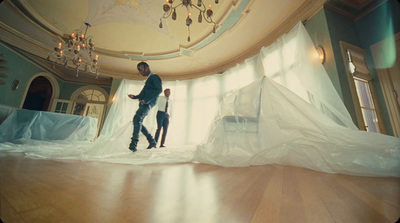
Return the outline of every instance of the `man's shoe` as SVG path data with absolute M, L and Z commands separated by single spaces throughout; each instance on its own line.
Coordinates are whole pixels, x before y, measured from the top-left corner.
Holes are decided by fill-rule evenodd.
M 129 150 L 133 151 L 131 152 L 136 152 L 137 150 L 136 146 L 137 148 L 137 141 L 136 140 L 132 140 L 132 141 L 129 146 Z
M 165 148 L 167 146 L 161 145 L 160 148 Z
M 136 146 L 137 145 L 134 145 L 130 144 L 129 149 L 130 150 L 133 152 L 136 152 L 137 151 Z
M 149 149 L 156 148 L 156 144 L 154 143 L 150 143 L 148 147 L 146 148 Z

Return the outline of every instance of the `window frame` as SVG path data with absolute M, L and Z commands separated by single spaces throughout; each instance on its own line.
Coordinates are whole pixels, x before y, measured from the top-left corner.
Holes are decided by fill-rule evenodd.
M 362 112 L 362 108 L 359 100 L 359 96 L 355 84 L 355 79 L 361 80 L 367 83 L 370 91 L 371 100 L 373 104 L 377 120 L 377 132 L 379 133 L 386 134 L 386 130 L 384 125 L 383 118 L 379 105 L 376 92 L 373 83 L 374 79 L 370 74 L 365 58 L 365 50 L 361 48 L 340 40 L 340 45 L 343 59 L 350 89 L 352 99 L 357 119 L 357 123 L 356 123 L 360 130 L 367 131 L 367 124 L 364 119 L 365 118 Z M 354 63 L 351 61 L 349 61 L 348 50 L 362 56 L 364 58 L 358 58 L 355 65 L 355 73 L 350 73 L 350 62 Z
M 58 99 L 54 99 L 52 103 L 52 107 L 51 107 L 50 111 L 56 113 L 71 114 L 72 110 L 72 106 L 73 102 L 69 100 Z M 67 104 L 67 108 L 65 112 L 66 113 L 59 111 L 61 112 L 56 111 L 56 108 L 58 103 Z

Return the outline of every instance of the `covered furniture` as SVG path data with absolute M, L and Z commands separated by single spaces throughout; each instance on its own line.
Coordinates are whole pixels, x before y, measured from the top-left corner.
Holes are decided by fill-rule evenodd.
M 18 139 L 30 139 L 46 141 L 56 140 L 79 141 L 90 141 L 96 138 L 97 132 L 97 119 L 90 117 L 41 111 L 23 110 L 18 109 L 12 112 L 0 126 L 0 142 L 11 142 Z
M 0 104 L 0 124 L 15 110 L 19 109 L 18 108 L 2 104 Z
M 226 114 L 222 118 L 223 128 L 224 128 L 226 144 L 230 146 L 243 142 L 243 135 L 246 142 L 247 143 L 251 142 L 252 145 L 259 146 L 259 125 L 261 110 L 261 99 L 265 76 L 262 79 L 251 84 L 228 96 L 223 103 L 225 105 L 224 109 L 228 108 L 229 109 L 222 112 Z M 229 101 L 233 100 L 233 102 Z

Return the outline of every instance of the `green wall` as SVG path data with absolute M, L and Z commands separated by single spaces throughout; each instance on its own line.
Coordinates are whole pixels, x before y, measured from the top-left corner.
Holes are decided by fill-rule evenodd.
M 384 117 L 383 121 L 386 127 L 387 134 L 394 135 L 392 130 L 387 110 L 377 74 L 376 67 L 372 59 L 370 47 L 384 39 L 391 37 L 396 33 L 400 32 L 400 5 L 398 1 L 390 0 L 381 5 L 373 11 L 356 20 L 351 19 L 332 10 L 325 8 L 320 11 L 311 19 L 305 25 L 305 26 L 316 46 L 320 45 L 325 49 L 326 59 L 324 66 L 332 82 L 342 99 L 352 118 L 354 123 L 357 123 L 356 115 L 349 85 L 340 46 L 340 40 L 365 49 L 367 54 L 366 57 L 371 74 L 374 79 L 374 87 L 377 93 L 380 108 Z
M 342 55 L 340 44 L 340 40 L 346 42 L 359 47 L 359 39 L 356 31 L 356 27 L 354 21 L 349 18 L 335 12 L 329 9 L 325 9 L 327 20 L 329 30 L 332 41 L 332 46 L 334 57 L 336 61 L 336 67 L 340 83 L 343 97 L 343 101 L 350 114 L 354 122 L 357 126 L 357 119 L 354 104 L 352 99 L 350 87 L 347 75 L 346 69 Z
M 316 46 L 320 45 L 324 48 L 326 60 L 324 66 L 335 88 L 342 99 L 351 116 L 354 123 L 357 123 L 357 120 L 353 102 L 351 96 L 350 87 L 348 81 L 342 56 L 339 41 L 342 40 L 355 45 L 358 45 L 358 40 L 354 22 L 348 18 L 330 10 L 324 8 L 318 12 L 315 16 L 306 23 L 305 26 L 311 38 Z
M 0 71 L 8 76 L 8 78 L 1 79 L 7 84 L 3 85 L 0 85 L 0 104 L 8 105 L 14 107 L 19 107 L 22 99 L 24 97 L 25 89 L 30 77 L 39 72 L 44 72 L 40 68 L 28 62 L 23 58 L 19 56 L 4 46 L 0 45 L 0 54 L 5 55 L 1 58 L 7 61 L 7 63 L 3 65 L 10 69 L 7 71 Z M 20 84 L 18 90 L 12 91 L 11 87 L 14 80 L 19 80 Z
M 360 45 L 367 49 L 372 45 L 382 40 L 392 36 L 394 34 L 400 32 L 400 5 L 399 1 L 391 0 L 382 5 L 375 10 L 359 19 L 356 23 L 357 31 L 361 37 L 369 37 L 367 38 L 360 38 Z
M 4 54 L 3 59 L 8 61 L 4 66 L 8 67 L 10 70 L 1 72 L 9 76 L 10 77 L 1 79 L 7 84 L 3 85 L 0 85 L 0 104 L 3 104 L 14 107 L 19 107 L 24 97 L 24 94 L 27 87 L 28 82 L 32 76 L 38 73 L 44 72 L 49 73 L 15 53 L 11 50 L 4 46 L 0 44 L 0 54 Z M 54 75 L 52 76 L 57 80 L 60 90 L 58 99 L 62 99 L 69 100 L 73 92 L 79 88 L 84 86 L 88 86 L 88 84 L 83 84 L 67 82 L 60 79 Z M 12 82 L 16 79 L 20 81 L 19 88 L 15 91 L 11 91 Z M 98 86 L 103 88 L 109 95 L 111 87 Z
M 341 88 L 341 85 L 338 72 L 336 66 L 336 62 L 334 56 L 331 37 L 330 38 L 328 26 L 326 19 L 325 11 L 321 9 L 321 11 L 317 13 L 314 17 L 305 24 L 305 27 L 311 38 L 315 46 L 320 46 L 324 49 L 325 53 L 325 61 L 323 64 L 336 90 L 342 99 L 343 101 L 343 96 Z
M 370 69 L 371 75 L 374 79 L 374 85 L 379 101 L 379 106 L 382 112 L 384 124 L 389 135 L 394 135 L 389 116 L 387 107 L 384 98 L 381 86 L 379 80 L 376 68 L 382 68 L 386 65 L 392 66 L 391 62 L 395 62 L 395 43 L 393 40 L 393 45 L 385 49 L 380 53 L 387 55 L 392 55 L 393 61 L 386 61 L 387 64 L 376 65 L 373 59 L 370 47 L 375 44 L 385 39 L 393 37 L 393 35 L 400 32 L 400 3 L 397 1 L 391 0 L 393 1 L 388 1 L 375 10 L 360 19 L 356 22 L 356 26 L 359 36 L 365 38 L 360 38 L 360 46 L 366 50 L 366 57 L 367 63 Z

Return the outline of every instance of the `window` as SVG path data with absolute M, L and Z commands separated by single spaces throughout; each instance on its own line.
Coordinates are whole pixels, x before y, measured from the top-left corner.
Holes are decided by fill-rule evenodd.
M 362 49 L 347 43 L 341 42 L 341 45 L 349 82 L 356 113 L 359 128 L 364 131 L 382 133 L 384 130 L 383 123 L 380 122 L 382 116 L 380 114 L 377 105 L 376 96 L 373 85 L 373 79 L 370 73 L 365 60 L 365 51 Z
M 360 106 L 362 112 L 364 124 L 365 129 L 370 132 L 379 132 L 378 120 L 372 98 L 371 92 L 368 81 L 354 77 L 354 80 L 360 105 Z
M 55 99 L 52 105 L 52 107 L 50 111 L 57 113 L 70 114 L 71 112 L 72 105 L 72 101 L 59 99 Z

